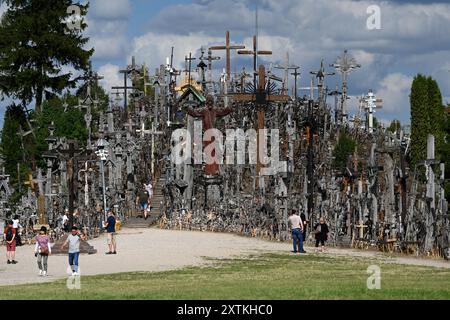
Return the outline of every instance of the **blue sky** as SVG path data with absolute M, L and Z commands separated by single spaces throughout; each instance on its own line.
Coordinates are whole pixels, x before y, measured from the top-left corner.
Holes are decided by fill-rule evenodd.
M 397 118 L 404 122 L 409 122 L 409 91 L 413 77 L 418 73 L 430 75 L 437 79 L 444 97 L 450 97 L 450 39 L 447 34 L 450 29 L 450 3 L 446 1 L 431 1 L 409 0 L 402 1 L 354 0 L 260 0 L 260 49 L 274 50 L 274 55 L 262 60 L 265 64 L 282 62 L 288 51 L 292 63 L 300 66 L 302 74 L 299 86 L 307 86 L 310 82 L 309 72 L 318 68 L 322 58 L 328 66 L 347 48 L 363 67 L 350 75 L 349 94 L 355 96 L 365 94 L 371 89 L 386 102 L 384 108 L 375 115 L 384 122 Z M 131 61 L 131 56 L 136 56 L 138 64 L 147 63 L 152 73 L 170 54 L 170 47 L 175 46 L 175 64 L 182 68 L 184 56 L 192 52 L 196 56 L 200 47 L 224 43 L 226 30 L 230 30 L 232 41 L 251 47 L 251 38 L 254 33 L 255 0 L 103 0 L 92 0 L 87 20 L 89 27 L 87 32 L 91 40 L 89 45 L 97 50 L 93 57 L 94 67 L 106 78 L 102 83 L 108 91 L 111 86 L 121 84 L 121 78 L 117 71 Z M 367 6 L 377 4 L 381 10 L 381 30 L 368 30 L 365 23 L 368 17 Z M 238 57 L 234 54 L 232 58 L 232 70 L 240 71 L 241 66 L 251 69 L 251 58 Z M 326 80 L 328 86 L 333 88 L 340 83 L 340 77 L 334 76 Z M 350 110 L 355 112 L 358 104 L 355 99 L 350 101 Z M 213 66 L 218 71 L 224 67 L 223 59 Z M 7 101 L 3 101 L 0 110 L 0 122 Z

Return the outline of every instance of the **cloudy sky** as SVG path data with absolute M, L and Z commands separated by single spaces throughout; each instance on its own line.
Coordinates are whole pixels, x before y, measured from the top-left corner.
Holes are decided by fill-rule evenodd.
M 375 115 L 384 122 L 396 118 L 409 123 L 409 90 L 414 75 L 421 73 L 433 76 L 438 82 L 444 97 L 450 97 L 450 1 L 400 0 L 384 1 L 372 0 L 259 0 L 259 21 L 260 49 L 274 51 L 273 55 L 260 60 L 265 63 L 282 63 L 289 52 L 290 63 L 301 66 L 300 86 L 309 86 L 311 77 L 308 72 L 319 69 L 321 58 L 329 66 L 346 48 L 362 66 L 349 76 L 349 95 L 356 96 L 364 94 L 371 88 L 384 102 L 384 108 Z M 184 57 L 191 52 L 198 57 L 200 47 L 221 44 L 225 41 L 225 32 L 229 29 L 233 43 L 242 43 L 251 48 L 251 39 L 255 31 L 255 14 L 256 0 L 92 0 L 87 20 L 89 26 L 87 32 L 91 39 L 89 45 L 95 48 L 94 66 L 105 79 L 103 83 L 106 89 L 122 83 L 117 70 L 130 63 L 133 54 L 139 64 L 146 63 L 153 72 L 170 54 L 171 47 L 175 46 L 175 62 L 178 67 L 184 67 Z M 379 5 L 381 12 L 381 29 L 368 30 L 367 21 L 371 14 L 367 12 L 368 6 Z M 232 70 L 239 70 L 245 65 L 248 71 L 252 66 L 251 58 L 232 54 Z M 339 76 L 333 76 L 325 80 L 331 89 L 341 82 Z M 224 66 L 224 58 L 213 66 L 220 71 Z M 353 111 L 357 110 L 357 99 L 351 99 L 350 106 Z M 224 57 L 223 52 L 216 52 Z

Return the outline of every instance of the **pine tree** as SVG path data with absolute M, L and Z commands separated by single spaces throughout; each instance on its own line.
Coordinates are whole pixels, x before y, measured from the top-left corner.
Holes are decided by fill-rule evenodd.
M 443 105 L 442 96 L 441 92 L 438 85 L 436 81 L 430 77 L 427 79 L 428 93 L 428 103 L 430 123 L 430 134 L 434 135 L 435 139 L 435 159 L 441 159 L 442 151 L 444 147 L 445 129 L 445 119 L 444 115 L 445 113 L 445 109 Z
M 71 17 L 67 11 L 68 7 L 73 4 L 71 0 L 6 0 L 8 7 L 0 23 L 0 87 L 2 94 L 19 100 L 26 106 L 34 100 L 36 105 L 35 111 L 40 112 L 42 103 L 45 98 L 61 92 L 66 88 L 75 86 L 76 82 L 70 72 L 63 73 L 62 67 L 72 67 L 76 70 L 87 70 L 89 59 L 93 53 L 93 49 L 87 51 L 83 47 L 90 40 L 82 35 L 82 31 L 88 26 L 81 21 L 79 29 L 69 29 L 66 23 Z M 78 5 L 81 11 L 81 17 L 86 16 L 88 5 Z
M 30 168 L 29 159 L 29 148 L 27 148 L 30 136 L 23 137 L 20 133 L 21 129 L 26 131 L 26 116 L 21 106 L 20 106 L 14 104 L 7 107 L 4 118 L 4 124 L 1 136 L 0 150 L 4 161 L 4 165 L 6 173 L 11 175 L 11 183 L 14 184 L 18 181 L 17 167 L 19 165 L 22 182 L 25 177 L 26 172 L 29 172 Z
M 428 93 L 427 78 L 420 74 L 414 78 L 412 85 L 410 98 L 411 110 L 411 161 L 413 166 L 417 165 L 418 163 L 426 158 L 427 142 L 427 135 L 431 132 L 428 99 Z

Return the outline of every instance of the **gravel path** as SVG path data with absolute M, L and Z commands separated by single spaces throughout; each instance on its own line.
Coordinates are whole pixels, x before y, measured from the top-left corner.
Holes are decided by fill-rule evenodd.
M 230 258 L 268 252 L 288 252 L 292 250 L 290 243 L 271 242 L 253 238 L 249 238 L 228 234 L 201 232 L 174 231 L 155 229 L 123 229 L 117 234 L 118 250 L 118 255 L 105 255 L 107 248 L 105 235 L 89 242 L 99 251 L 94 255 L 81 255 L 80 260 L 80 267 L 82 275 L 88 275 L 109 274 L 123 272 L 148 271 L 164 271 L 208 263 L 204 258 Z M 45 278 L 37 277 L 38 271 L 36 261 L 33 252 L 34 246 L 26 246 L 18 247 L 16 254 L 16 259 L 19 263 L 15 265 L 7 265 L 5 252 L 6 248 L 4 246 L 0 248 L 0 286 L 9 285 L 46 282 L 67 277 L 67 259 L 66 255 L 49 257 L 49 276 Z M 378 252 L 343 249 L 331 249 L 325 254 L 377 258 L 384 262 L 450 268 L 450 263 L 446 261 L 405 257 L 388 257 Z M 307 252 L 313 252 L 313 248 L 306 247 Z

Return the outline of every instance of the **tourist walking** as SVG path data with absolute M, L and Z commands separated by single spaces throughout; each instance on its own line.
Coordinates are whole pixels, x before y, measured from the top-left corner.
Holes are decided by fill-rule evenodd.
M 69 264 L 71 268 L 72 272 L 72 276 L 76 276 L 79 275 L 79 265 L 80 245 L 82 240 L 86 240 L 84 236 L 76 226 L 71 227 L 71 232 L 62 247 L 63 249 L 68 246 L 68 252 Z
M 303 223 L 299 215 L 297 215 L 296 210 L 292 210 L 290 215 L 289 218 L 289 224 L 291 225 L 293 244 L 293 252 L 296 253 L 298 252 L 302 253 L 306 253 L 306 252 L 303 247 L 303 238 L 302 233 L 303 227 Z M 297 240 L 299 243 L 299 249 L 297 252 Z
M 108 213 L 108 218 L 106 222 L 105 227 L 106 230 L 108 235 L 107 240 L 109 250 L 110 251 L 105 254 L 117 254 L 116 249 L 116 241 L 115 236 L 116 228 L 115 230 L 116 223 L 116 219 L 114 213 L 110 210 Z
M 39 235 L 36 236 L 35 255 L 37 258 L 37 262 L 39 270 L 39 276 L 47 277 L 48 268 L 48 257 L 51 253 L 51 249 L 49 237 L 47 234 L 47 228 L 43 225 L 40 230 Z
M 16 231 L 13 227 L 13 221 L 8 221 L 8 224 L 4 231 L 4 239 L 6 242 L 7 260 L 7 264 L 15 264 L 19 263 L 15 260 L 16 242 Z
M 320 251 L 323 252 L 325 251 L 325 242 L 326 242 L 328 238 L 329 230 L 328 226 L 325 221 L 325 217 L 321 217 L 318 224 L 315 225 L 314 230 L 316 242 L 315 246 L 316 248 L 316 252 L 318 252 L 319 243 L 321 244 L 321 248 Z
M 139 192 L 137 197 L 136 204 L 137 205 L 139 205 L 141 211 L 143 211 L 144 218 L 147 219 L 148 217 L 149 199 L 150 199 L 148 191 L 145 188 L 146 185 L 144 183 L 144 189 Z

